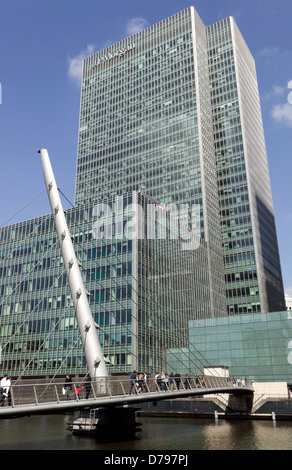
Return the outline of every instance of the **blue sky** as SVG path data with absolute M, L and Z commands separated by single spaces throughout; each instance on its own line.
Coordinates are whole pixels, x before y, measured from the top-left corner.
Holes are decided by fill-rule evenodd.
M 255 59 L 257 70 L 277 229 L 285 290 L 292 295 L 292 251 L 291 247 L 292 223 L 292 141 L 292 35 L 291 31 L 292 9 L 292 0 L 101 0 L 0 0 L 0 163 L 0 195 L 1 199 L 0 226 L 39 216 L 49 212 L 49 205 L 45 192 L 18 215 L 19 210 L 35 198 L 44 188 L 42 171 L 38 149 L 45 146 L 48 150 L 59 186 L 69 199 L 74 203 L 74 196 L 80 93 L 80 71 L 83 58 L 171 15 L 191 5 L 195 7 L 206 26 L 228 16 L 233 16 Z

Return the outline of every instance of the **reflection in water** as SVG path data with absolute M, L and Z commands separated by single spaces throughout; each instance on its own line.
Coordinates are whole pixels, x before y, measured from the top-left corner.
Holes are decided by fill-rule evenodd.
M 212 450 L 292 450 L 292 439 L 291 435 L 292 421 L 287 422 L 279 421 L 276 423 L 271 420 L 266 421 L 244 420 L 232 420 L 229 421 L 221 420 L 205 426 L 203 432 L 203 449 Z
M 269 422 L 264 422 L 262 426 L 258 427 L 254 430 L 255 448 L 259 450 L 266 449 L 273 449 L 292 450 L 292 444 L 291 427 L 286 426 L 280 424 L 282 423 L 278 421 L 269 426 Z M 263 442 L 264 442 L 266 447 L 263 447 Z M 291 423 L 289 420 L 289 424 Z
M 254 424 L 259 422 L 244 420 L 232 420 L 228 421 L 220 420 L 215 423 L 204 426 L 203 435 L 204 449 L 209 450 L 246 450 L 254 448 Z M 271 421 L 269 424 L 272 425 Z
M 53 416 L 33 416 L 29 418 L 22 418 L 0 421 L 0 450 L 16 450 L 29 449 L 60 450 L 64 449 L 85 450 L 205 450 L 292 450 L 292 439 L 291 435 L 292 421 L 278 421 L 274 424 L 272 420 L 265 421 L 245 420 L 219 420 L 186 418 L 143 418 L 139 417 L 138 421 L 142 423 L 142 432 L 138 434 L 136 440 L 119 442 L 99 442 L 94 437 L 76 436 L 72 435 L 66 428 L 67 423 L 72 418 L 68 415 L 57 415 Z

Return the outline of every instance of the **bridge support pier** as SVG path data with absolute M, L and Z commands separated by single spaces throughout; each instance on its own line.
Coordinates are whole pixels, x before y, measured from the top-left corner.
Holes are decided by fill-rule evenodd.
M 229 397 L 228 401 L 228 405 L 226 407 L 226 414 L 239 414 L 237 413 L 244 414 L 250 414 L 252 410 L 253 402 L 253 396 L 249 394 L 244 394 L 236 395 L 230 394 Z
M 91 409 L 86 408 L 75 412 L 72 423 L 69 423 L 68 428 L 73 434 L 84 434 L 97 436 L 98 438 L 108 440 L 108 439 L 119 440 L 133 438 L 135 438 L 136 433 L 142 431 L 139 427 L 142 423 L 136 423 L 136 416 L 137 408 L 125 407 L 103 407 L 105 408 Z

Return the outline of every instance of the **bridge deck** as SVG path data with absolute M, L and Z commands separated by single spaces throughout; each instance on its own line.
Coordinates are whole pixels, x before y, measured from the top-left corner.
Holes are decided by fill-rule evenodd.
M 114 406 L 121 406 L 127 404 L 135 404 L 141 402 L 181 398 L 193 396 L 193 397 L 211 394 L 253 394 L 253 389 L 250 383 L 247 382 L 238 386 L 234 386 L 229 378 L 215 377 L 206 377 L 205 382 L 196 383 L 195 380 L 191 380 L 187 387 L 182 381 L 178 390 L 174 383 L 173 386 L 167 386 L 164 390 L 156 386 L 153 381 L 143 385 L 142 391 L 139 392 L 138 384 L 133 387 L 132 393 L 130 393 L 130 383 L 129 378 L 121 377 L 123 378 L 112 377 L 100 378 L 91 383 L 91 391 L 89 397 L 85 398 L 86 389 L 84 387 L 81 391 L 79 397 L 77 397 L 77 385 L 73 383 L 69 399 L 63 393 L 63 383 L 24 383 L 17 385 L 12 385 L 10 389 L 10 396 L 5 399 L 4 406 L 0 407 L 0 418 L 18 417 L 39 414 L 61 413 L 67 411 L 85 408 L 94 408 Z

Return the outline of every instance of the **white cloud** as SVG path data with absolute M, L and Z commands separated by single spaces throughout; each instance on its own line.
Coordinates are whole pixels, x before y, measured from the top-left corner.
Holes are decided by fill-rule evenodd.
M 86 50 L 81 51 L 80 53 L 73 57 L 68 56 L 68 74 L 71 79 L 78 85 L 80 85 L 82 77 L 82 72 L 83 60 L 96 52 L 95 46 L 91 45 L 87 45 Z M 128 20 L 126 27 L 126 33 L 128 36 L 133 35 L 138 32 L 144 29 L 148 26 L 148 22 L 145 18 L 141 17 L 137 17 Z M 103 49 L 110 46 L 114 41 L 106 41 L 102 48 Z
M 133 35 L 146 28 L 148 24 L 148 22 L 145 18 L 141 17 L 136 17 L 138 18 L 133 18 L 129 20 L 128 20 L 126 28 L 126 34 L 129 35 Z
M 277 86 L 273 86 L 273 94 L 275 95 L 279 95 L 283 93 L 284 89 L 283 87 Z
M 276 46 L 272 46 L 270 47 L 266 47 L 262 49 L 259 53 L 259 57 L 264 61 L 265 65 L 276 67 L 277 67 L 279 63 L 283 64 L 284 63 L 288 64 L 291 63 L 292 54 L 290 49 L 285 50 L 281 50 L 277 47 Z
M 285 290 L 285 294 L 292 296 L 292 286 L 288 286 Z
M 265 96 L 266 99 L 270 99 L 272 97 L 281 95 L 284 91 L 285 90 L 284 87 L 279 87 L 281 86 L 274 85 L 272 91 Z
M 285 104 L 281 104 L 277 105 L 272 108 L 271 114 L 275 121 L 280 122 L 278 123 L 283 123 L 289 127 L 292 127 L 292 105 L 291 105 L 287 103 Z
M 279 55 L 280 51 L 278 47 L 264 47 L 259 53 L 260 56 L 268 59 L 273 58 L 278 55 Z
M 87 45 L 87 46 L 86 50 L 81 52 L 73 58 L 69 57 L 68 58 L 68 63 L 69 65 L 68 70 L 68 74 L 71 79 L 79 85 L 82 77 L 82 70 L 83 60 L 87 57 L 94 53 L 95 47 L 92 45 Z

